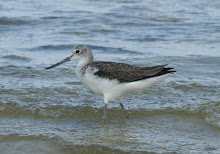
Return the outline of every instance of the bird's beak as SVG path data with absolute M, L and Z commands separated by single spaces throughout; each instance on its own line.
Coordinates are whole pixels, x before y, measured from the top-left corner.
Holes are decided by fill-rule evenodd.
M 49 67 L 45 68 L 46 69 L 50 69 L 57 66 L 69 61 L 70 61 L 71 57 L 68 57 L 59 62 Z

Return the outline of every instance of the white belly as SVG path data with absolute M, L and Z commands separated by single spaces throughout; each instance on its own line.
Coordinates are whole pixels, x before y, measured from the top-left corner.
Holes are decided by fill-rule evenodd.
M 115 80 L 110 80 L 98 77 L 98 76 L 90 74 L 86 73 L 88 74 L 86 74 L 82 77 L 80 78 L 81 82 L 85 85 L 94 93 L 98 95 L 103 95 L 103 96 L 108 93 L 111 93 L 112 89 L 119 84 L 119 82 Z
M 110 80 L 105 78 L 101 78 L 96 75 L 92 75 L 94 74 L 90 72 L 88 72 L 83 75 L 80 75 L 78 72 L 77 75 L 82 83 L 88 87 L 92 92 L 98 95 L 102 95 L 110 101 L 111 101 L 112 99 L 119 98 L 122 96 L 128 94 L 126 93 L 137 92 L 143 90 L 150 87 L 159 82 L 163 80 L 169 76 L 171 74 L 167 74 L 160 76 L 151 78 L 137 81 L 128 83 L 120 83 L 116 80 Z

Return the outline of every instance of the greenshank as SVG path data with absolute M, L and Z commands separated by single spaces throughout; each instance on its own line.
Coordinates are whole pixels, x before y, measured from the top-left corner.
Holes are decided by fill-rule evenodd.
M 124 112 L 126 117 L 128 117 L 128 115 L 121 100 L 121 97 L 129 93 L 138 92 L 150 87 L 159 82 L 163 80 L 175 72 L 171 67 L 166 68 L 165 65 L 159 65 L 151 67 L 138 67 L 123 63 L 110 62 L 102 61 L 94 61 L 93 55 L 89 47 L 85 45 L 78 45 L 72 49 L 72 53 L 68 57 L 61 61 L 45 69 L 49 69 L 55 67 L 68 61 L 74 61 L 78 62 L 76 69 L 76 74 L 80 81 L 85 85 L 95 94 L 99 95 L 104 96 L 104 112 L 103 119 L 105 119 L 107 115 L 107 106 L 109 102 L 117 98 L 120 104 L 120 105 Z

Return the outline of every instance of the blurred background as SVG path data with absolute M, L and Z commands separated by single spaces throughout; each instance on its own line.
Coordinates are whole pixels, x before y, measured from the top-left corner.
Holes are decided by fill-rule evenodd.
M 104 0 L 31 0 L 0 0 L 0 149 L 1 153 L 109 153 L 205 153 L 220 153 L 220 70 L 220 0 L 157 0 L 114 0 L 110 1 Z M 128 110 L 130 118 L 126 120 L 118 102 L 110 102 L 108 109 L 108 118 L 105 122 L 101 118 L 103 111 L 103 98 L 92 94 L 77 78 L 75 72 L 76 62 L 70 62 L 50 70 L 44 68 L 61 60 L 69 55 L 73 47 L 78 44 L 86 44 L 91 48 L 97 61 L 111 61 L 127 63 L 139 66 L 150 66 L 168 63 L 170 67 L 174 67 L 177 73 L 151 88 L 146 90 L 142 93 L 129 95 L 123 98 L 123 104 Z

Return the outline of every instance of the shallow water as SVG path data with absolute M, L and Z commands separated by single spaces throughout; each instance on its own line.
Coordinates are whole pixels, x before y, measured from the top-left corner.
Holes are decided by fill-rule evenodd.
M 175 0 L 155 1 L 143 1 L 139 0 L 127 1 L 106 1 L 102 0 L 86 1 L 36 1 L 14 0 L 6 1 L 0 0 L 0 127 L 0 153 L 132 153 L 209 153 L 220 153 L 220 70 L 220 29 L 220 2 L 215 0 L 201 1 L 179 1 Z M 69 55 L 72 47 L 77 44 L 87 44 L 93 51 L 96 60 L 123 62 L 139 66 L 152 66 L 158 64 L 168 64 L 176 69 L 177 73 L 151 88 L 146 90 L 142 93 L 136 93 L 123 97 L 123 104 L 128 110 L 130 118 L 126 119 L 117 102 L 110 103 L 108 107 L 108 117 L 104 122 L 101 118 L 103 113 L 103 98 L 93 94 L 84 86 L 80 83 L 75 74 L 76 63 L 70 62 L 50 70 L 43 69 L 61 60 Z

